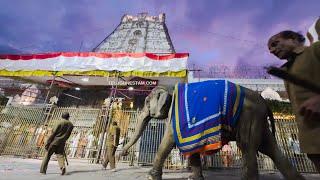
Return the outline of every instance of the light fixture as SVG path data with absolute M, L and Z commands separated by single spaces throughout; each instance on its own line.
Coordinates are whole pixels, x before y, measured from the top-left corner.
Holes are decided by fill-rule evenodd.
M 130 107 L 132 110 L 133 106 L 133 102 L 130 102 Z
M 75 90 L 79 91 L 81 89 L 78 87 L 76 87 Z
M 130 86 L 131 87 L 128 87 L 129 92 L 130 91 L 134 90 L 134 88 Z
M 83 77 L 85 78 L 81 78 L 82 81 L 87 82 L 89 81 L 89 78 L 87 77 Z

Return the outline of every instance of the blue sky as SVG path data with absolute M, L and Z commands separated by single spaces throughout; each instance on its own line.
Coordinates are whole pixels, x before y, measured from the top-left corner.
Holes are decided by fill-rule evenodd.
M 260 65 L 277 63 L 276 58 L 269 54 L 266 44 L 270 36 L 280 31 L 290 29 L 305 34 L 308 28 L 319 15 L 320 0 L 314 0 L 200 0 L 196 1 L 187 0 L 76 0 L 1 0 L 0 5 L 1 9 L 0 14 L 0 53 L 7 53 L 21 52 L 32 53 L 66 51 L 90 51 L 109 34 L 113 31 L 120 22 L 121 17 L 125 14 L 135 15 L 141 12 L 147 12 L 151 15 L 166 14 L 166 23 L 175 48 L 177 52 L 186 52 L 190 53 L 189 63 L 204 68 L 217 64 L 243 64 Z

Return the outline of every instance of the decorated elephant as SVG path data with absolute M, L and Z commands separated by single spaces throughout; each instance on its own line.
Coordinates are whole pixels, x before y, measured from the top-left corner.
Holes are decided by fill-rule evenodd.
M 211 152 L 217 152 L 225 144 L 229 141 L 236 141 L 242 153 L 243 159 L 242 179 L 258 179 L 258 175 L 257 160 L 256 156 L 258 151 L 270 157 L 283 175 L 287 179 L 293 180 L 304 179 L 291 164 L 278 147 L 274 134 L 275 130 L 273 114 L 262 97 L 258 93 L 227 81 L 223 80 L 217 81 L 208 81 L 199 83 L 177 84 L 173 94 L 169 92 L 167 88 L 161 87 L 154 88 L 145 100 L 144 108 L 138 118 L 137 126 L 134 134 L 129 141 L 123 148 L 121 155 L 128 155 L 128 150 L 139 138 L 145 129 L 150 119 L 154 118 L 159 119 L 168 119 L 165 133 L 153 163 L 153 167 L 148 174 L 148 179 L 157 180 L 162 180 L 162 169 L 165 161 L 174 146 L 177 145 L 181 152 L 189 156 L 189 164 L 191 167 L 192 174 L 188 179 L 196 179 L 200 180 L 204 179 L 201 165 L 200 154 L 205 154 Z M 205 131 L 201 133 L 193 132 L 196 134 L 189 137 L 182 132 L 183 126 L 188 127 L 192 130 L 202 127 Z M 226 123 L 225 118 L 230 111 L 231 115 L 237 115 L 230 124 Z M 179 117 L 190 116 L 184 126 L 178 121 Z M 219 103 L 223 105 L 217 107 L 215 112 L 210 114 L 214 110 L 213 105 Z M 240 108 L 230 107 L 232 106 L 227 104 L 238 104 Z M 218 94 L 222 91 L 222 96 L 214 98 L 214 94 Z M 187 109 L 178 105 L 186 103 Z M 209 109 L 208 115 L 201 113 Z M 209 122 L 209 119 L 215 119 L 217 122 Z M 233 108 L 231 111 L 226 110 L 226 107 Z M 234 99 L 228 98 L 236 94 Z M 178 111 L 187 111 L 182 114 Z M 193 105 L 196 110 L 191 110 Z M 211 98 L 214 102 L 208 102 Z M 199 136 L 198 141 L 194 140 Z M 187 133 L 193 134 L 192 131 Z M 199 103 L 196 99 L 200 99 Z

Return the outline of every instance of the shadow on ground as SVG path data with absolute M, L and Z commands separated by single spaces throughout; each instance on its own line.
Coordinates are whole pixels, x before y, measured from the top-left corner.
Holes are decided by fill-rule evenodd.
M 74 174 L 83 173 L 95 172 L 106 171 L 102 169 L 101 170 L 97 169 L 99 170 L 79 170 L 67 172 L 65 175 L 70 175 Z

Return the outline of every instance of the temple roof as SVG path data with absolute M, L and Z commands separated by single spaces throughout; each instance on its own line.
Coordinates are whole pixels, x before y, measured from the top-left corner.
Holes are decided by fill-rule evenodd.
M 175 53 L 175 51 L 169 35 L 168 30 L 165 23 L 165 14 L 161 14 L 158 16 L 150 16 L 146 13 L 141 13 L 136 16 L 126 15 L 123 16 L 120 23 L 115 30 L 102 41 L 98 46 L 93 49 L 94 52 L 113 52 L 136 53 L 141 53 L 143 52 L 159 54 L 171 53 Z

